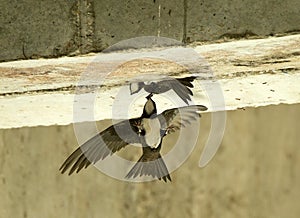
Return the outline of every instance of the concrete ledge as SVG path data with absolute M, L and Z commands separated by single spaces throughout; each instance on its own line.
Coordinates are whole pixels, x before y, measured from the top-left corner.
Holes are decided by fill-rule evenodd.
M 83 72 L 87 72 L 96 77 L 112 63 L 116 60 L 122 58 L 123 52 L 113 54 L 92 54 L 88 56 L 41 60 L 32 60 L 2 63 L 0 65 L 0 82 L 1 88 L 0 99 L 1 129 L 26 126 L 53 125 L 63 125 L 75 122 L 110 119 L 112 118 L 112 106 L 115 102 L 115 98 L 121 87 L 129 78 L 144 73 L 161 73 L 171 76 L 178 75 L 182 77 L 188 74 L 179 66 L 170 62 L 152 61 L 150 65 L 148 60 L 133 61 L 122 65 L 111 74 L 108 80 L 110 84 L 101 88 L 96 96 L 94 117 L 79 116 L 86 110 L 87 101 L 77 112 L 80 114 L 74 114 L 74 95 L 76 91 L 76 86 Z M 245 107 L 253 107 L 284 103 L 289 104 L 300 103 L 300 97 L 298 89 L 300 79 L 300 35 L 292 35 L 292 36 L 254 40 L 244 40 L 233 42 L 200 46 L 193 49 L 204 57 L 214 72 L 215 78 L 202 77 L 194 89 L 194 102 L 208 105 L 209 111 L 226 110 L 233 110 Z M 201 88 L 204 86 L 208 89 L 217 82 L 221 85 L 225 101 L 225 108 L 220 105 L 209 106 L 211 102 Z M 130 113 L 131 117 L 140 115 L 144 100 L 142 97 L 135 105 Z M 156 97 L 160 110 L 170 107 L 173 102 L 167 102 L 163 99 Z M 84 92 L 75 96 L 83 97 L 95 94 L 87 88 Z M 99 62 L 99 57 L 106 61 Z M 95 79 L 96 88 L 99 80 Z M 80 118 L 74 121 L 74 116 Z M 165 52 L 164 48 L 158 52 Z

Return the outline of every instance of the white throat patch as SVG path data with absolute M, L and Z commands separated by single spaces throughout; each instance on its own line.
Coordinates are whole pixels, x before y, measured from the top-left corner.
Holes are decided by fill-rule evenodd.
M 155 108 L 154 109 L 154 105 L 149 99 L 145 106 L 145 110 L 147 113 L 148 114 L 152 113 Z
M 143 120 L 142 124 L 145 131 L 145 141 L 149 147 L 153 148 L 157 148 L 159 146 L 161 139 L 160 131 L 161 127 L 160 122 L 158 118 L 152 118 L 154 119 L 148 118 L 150 119 L 143 119 Z

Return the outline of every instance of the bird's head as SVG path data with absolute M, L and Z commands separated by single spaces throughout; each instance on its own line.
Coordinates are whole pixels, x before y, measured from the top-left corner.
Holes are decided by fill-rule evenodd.
M 154 101 L 153 101 L 151 97 L 154 95 L 152 93 L 150 94 L 146 97 L 147 101 L 144 106 L 142 117 L 147 118 L 148 118 L 157 113 L 156 105 Z
M 144 86 L 145 85 L 144 82 L 137 82 L 133 83 L 129 83 L 131 84 L 129 86 L 131 95 L 132 95 L 139 92 Z

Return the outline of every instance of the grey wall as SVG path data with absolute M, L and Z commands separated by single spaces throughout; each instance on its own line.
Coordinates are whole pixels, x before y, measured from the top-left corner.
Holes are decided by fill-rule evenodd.
M 15 0 L 11 1 L 0 0 L 1 9 L 0 16 L 0 61 L 44 57 L 55 57 L 63 55 L 71 55 L 103 50 L 109 46 L 122 40 L 140 36 L 162 36 L 188 42 L 220 39 L 220 37 L 243 37 L 249 35 L 263 36 L 300 30 L 300 1 L 296 0 L 282 1 L 278 0 L 264 1 L 254 0 L 248 1 L 232 0 L 218 1 L 200 0 L 186 0 L 164 1 L 160 0 L 122 1 L 112 0 L 108 1 L 78 0 L 34 1 L 36 0 L 19 1 Z
M 300 155 L 299 150 L 300 104 L 262 107 L 228 112 L 226 131 L 221 148 L 211 163 L 203 169 L 198 168 L 198 161 L 202 147 L 209 133 L 210 121 L 210 114 L 204 114 L 202 118 L 201 134 L 198 145 L 188 160 L 177 170 L 171 174 L 173 182 L 166 184 L 160 181 L 138 184 L 118 181 L 103 174 L 91 167 L 77 175 L 69 176 L 60 174 L 58 170 L 60 165 L 67 156 L 77 146 L 72 126 L 57 126 L 0 130 L 0 217 L 79 217 L 161 217 L 165 218 L 172 217 L 238 218 L 247 217 L 298 218 L 300 214 L 299 202 L 300 198 Z

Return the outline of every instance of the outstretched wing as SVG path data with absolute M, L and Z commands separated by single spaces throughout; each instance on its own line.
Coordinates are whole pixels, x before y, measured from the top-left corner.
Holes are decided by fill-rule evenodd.
M 168 133 L 173 132 L 180 129 L 182 127 L 184 127 L 188 125 L 193 121 L 194 121 L 201 116 L 199 112 L 202 111 L 206 111 L 208 107 L 201 105 L 190 105 L 192 106 L 188 106 L 166 110 L 160 114 L 158 116 L 159 119 L 162 127 L 162 129 L 166 129 Z
M 143 82 L 131 83 L 130 86 L 130 90 L 131 94 L 133 94 L 139 92 L 143 87 L 146 92 L 150 93 L 159 94 L 164 93 L 170 90 L 172 90 L 187 104 L 188 104 L 188 100 L 192 100 L 190 96 L 193 96 L 193 92 L 190 89 L 194 87 L 192 83 L 197 77 L 193 76 L 189 76 L 191 77 L 182 78 L 178 78 L 172 79 L 171 78 L 159 81 L 153 81 L 148 84 L 146 84 Z
M 140 119 L 138 117 L 137 119 L 125 120 L 109 127 L 100 133 L 91 138 L 74 151 L 65 161 L 60 168 L 62 174 L 66 171 L 71 167 L 69 174 L 70 176 L 75 170 L 77 173 L 83 168 L 88 167 L 91 163 L 95 164 L 97 161 L 101 160 L 125 147 L 127 145 L 133 143 L 139 143 L 140 141 L 138 134 L 136 134 L 137 130 L 135 126 L 139 124 Z
M 193 94 L 191 90 L 187 87 L 179 82 L 175 80 L 170 82 L 171 89 L 173 89 L 176 94 L 187 104 L 188 104 L 188 100 L 191 100 L 190 94 L 192 96 Z
M 189 77 L 181 78 L 177 78 L 178 81 L 182 84 L 188 87 L 192 88 L 194 87 L 192 83 L 197 77 L 195 76 L 191 76 Z
M 183 78 L 168 80 L 159 81 L 156 89 L 166 91 L 171 89 L 187 104 L 188 104 L 188 100 L 191 100 L 190 96 L 193 96 L 193 93 L 190 88 L 193 88 L 193 84 L 192 83 L 196 77 L 193 76 L 189 77 Z M 155 94 L 155 89 L 154 92 Z

